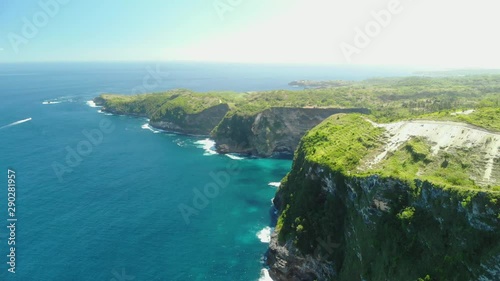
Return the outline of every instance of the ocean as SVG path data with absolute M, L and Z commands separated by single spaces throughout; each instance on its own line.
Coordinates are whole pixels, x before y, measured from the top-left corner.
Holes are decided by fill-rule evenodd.
M 291 168 L 291 160 L 246 158 L 235 155 L 218 155 L 213 149 L 213 141 L 204 137 L 184 136 L 156 130 L 148 126 L 146 119 L 104 114 L 90 100 L 102 93 L 134 94 L 180 88 L 204 92 L 218 90 L 236 91 L 240 92 L 279 89 L 290 89 L 288 82 L 301 79 L 332 80 L 342 79 L 355 80 L 373 77 L 410 75 L 410 70 L 351 67 L 279 65 L 243 65 L 239 64 L 134 62 L 130 63 L 38 63 L 0 64 L 0 171 L 0 237 L 0 280 L 42 281 L 101 280 L 109 281 L 144 280 L 268 280 L 263 259 L 275 219 L 271 202 L 279 182 Z M 15 173 L 15 202 L 8 198 L 8 179 L 9 169 Z M 9 217 L 8 199 L 16 205 L 14 215 Z M 8 271 L 13 256 L 15 260 L 15 274 Z M 6 227 L 14 223 L 15 231 Z M 10 253 L 14 245 L 15 257 Z M 14 239 L 15 245 L 7 244 Z

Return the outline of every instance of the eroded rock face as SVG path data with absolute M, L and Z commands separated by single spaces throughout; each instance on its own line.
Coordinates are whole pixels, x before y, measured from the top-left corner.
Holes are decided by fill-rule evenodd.
M 270 246 L 267 255 L 267 262 L 271 267 L 270 275 L 274 281 L 294 281 L 317 280 L 329 280 L 335 277 L 336 273 L 334 267 L 333 262 L 329 262 L 321 259 L 321 256 L 305 255 L 301 254 L 299 250 L 289 241 L 281 246 L 278 242 L 278 234 L 274 233 L 271 238 Z
M 217 144 L 217 150 L 222 153 L 232 152 L 267 157 L 279 154 L 291 156 L 295 150 L 301 138 L 306 132 L 320 123 L 329 116 L 340 113 L 361 113 L 368 114 L 369 110 L 361 108 L 344 109 L 332 108 L 270 108 L 255 115 L 249 116 L 234 115 L 228 118 L 224 119 L 214 132 L 213 136 Z
M 270 267 L 270 276 L 277 280 L 336 280 L 345 281 L 380 280 L 490 280 L 500 280 L 500 193 L 497 185 L 490 186 L 484 183 L 499 184 L 498 161 L 499 134 L 461 123 L 428 121 L 409 121 L 386 124 L 374 124 L 361 127 L 364 118 L 344 116 L 330 118 L 307 134 L 296 152 L 292 170 L 283 180 L 273 202 L 281 214 L 271 241 L 267 260 Z M 370 126 L 384 127 L 386 131 L 375 131 L 370 135 Z M 378 140 L 367 144 L 360 136 Z M 357 150 L 355 159 L 351 151 L 364 143 L 363 148 Z M 472 184 L 470 179 L 483 179 Z M 462 181 L 453 181 L 459 177 L 466 178 Z M 432 174 L 436 169 L 441 169 L 440 173 Z M 453 162 L 454 168 L 448 167 Z
M 226 104 L 219 104 L 219 105 L 211 107 L 199 113 L 193 114 L 185 114 L 182 118 L 166 120 L 167 119 L 157 120 L 151 120 L 150 125 L 156 128 L 184 134 L 208 136 L 213 129 L 220 123 L 229 110 L 229 106 Z
M 439 121 L 421 120 L 414 121 L 403 121 L 386 124 L 378 124 L 371 122 L 374 126 L 381 127 L 387 130 L 388 137 L 383 151 L 373 159 L 369 161 L 370 166 L 376 164 L 386 157 L 388 153 L 394 152 L 405 142 L 414 137 L 421 137 L 425 138 L 427 142 L 431 144 L 431 151 L 433 155 L 437 154 L 444 151 L 454 154 L 456 150 L 467 150 L 472 164 L 477 167 L 476 171 L 471 171 L 470 177 L 479 185 L 484 186 L 494 186 L 500 183 L 500 150 L 500 134 L 496 132 L 492 132 L 464 123 Z
M 415 280 L 429 275 L 432 280 L 500 280 L 499 258 L 500 254 L 500 203 L 487 192 L 467 192 L 437 187 L 427 182 L 416 181 L 414 186 L 400 180 L 380 177 L 376 175 L 364 177 L 351 177 L 308 162 L 299 156 L 298 160 L 287 180 L 282 184 L 274 202 L 277 208 L 293 217 L 277 227 L 278 231 L 272 235 L 267 261 L 270 268 L 270 276 L 275 280 L 360 280 Z M 299 223 L 303 229 L 297 231 Z

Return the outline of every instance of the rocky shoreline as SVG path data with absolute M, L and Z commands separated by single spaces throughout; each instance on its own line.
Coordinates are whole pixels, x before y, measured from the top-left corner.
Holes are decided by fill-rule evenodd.
M 151 119 L 148 124 L 155 128 L 175 133 L 190 135 L 209 136 L 215 140 L 217 152 L 223 154 L 234 153 L 259 157 L 279 157 L 292 158 L 302 136 L 309 130 L 316 126 L 331 115 L 342 113 L 351 113 L 370 114 L 370 110 L 365 108 L 325 108 L 303 107 L 272 107 L 251 115 L 228 114 L 230 108 L 228 104 L 222 103 L 206 109 L 199 113 L 193 114 L 185 114 L 180 118 L 171 118 Z M 116 110 L 107 106 L 106 100 L 98 96 L 94 101 L 96 105 L 102 106 L 102 111 L 114 114 L 127 115 L 139 117 L 152 118 L 147 113 L 139 114 Z

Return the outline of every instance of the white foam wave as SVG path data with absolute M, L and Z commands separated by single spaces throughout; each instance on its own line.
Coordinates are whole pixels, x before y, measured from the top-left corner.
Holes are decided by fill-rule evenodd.
M 271 278 L 267 269 L 262 269 L 261 272 L 260 277 L 258 281 L 273 281 L 273 279 Z
M 87 105 L 91 107 L 96 108 L 100 107 L 102 106 L 97 106 L 93 100 L 90 100 L 86 102 Z
M 62 102 L 60 101 L 44 101 L 41 103 L 45 105 L 54 104 L 58 104 Z
M 257 236 L 262 243 L 269 243 L 271 239 L 271 236 L 272 228 L 268 226 L 258 232 L 257 235 Z
M 175 143 L 180 147 L 186 147 L 187 145 L 185 141 L 180 140 L 176 140 Z
M 20 120 L 4 126 L 0 127 L 0 129 L 2 129 L 13 126 L 21 124 L 32 120 L 32 118 L 28 118 L 26 119 Z
M 42 103 L 44 105 L 50 105 L 54 104 L 67 103 L 78 102 L 81 100 L 77 97 L 73 96 L 62 96 L 64 97 L 59 97 L 57 98 L 44 100 Z
M 272 206 L 274 210 L 274 214 L 277 214 L 278 212 L 278 211 L 275 206 L 274 203 L 274 197 L 269 201 L 271 202 L 271 206 Z
M 149 125 L 149 123 L 146 123 L 142 125 L 141 128 L 147 130 L 149 130 L 156 134 L 159 133 L 163 132 L 162 130 L 156 129 Z
M 234 154 L 226 154 L 226 156 L 234 160 L 241 160 L 245 159 L 245 158 L 238 156 Z
M 277 188 L 281 186 L 279 185 L 282 183 L 278 182 L 271 182 L 267 185 L 272 186 Z
M 105 112 L 101 110 L 98 110 L 98 114 L 99 113 L 110 116 L 110 115 L 114 115 L 111 113 Z
M 217 154 L 216 150 L 215 149 L 215 141 L 212 140 L 207 138 L 208 139 L 196 141 L 195 143 L 199 148 L 203 148 L 205 151 L 204 155 L 208 156 Z

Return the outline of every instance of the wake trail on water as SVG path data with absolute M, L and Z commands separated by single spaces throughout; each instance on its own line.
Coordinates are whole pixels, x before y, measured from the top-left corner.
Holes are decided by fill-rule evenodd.
M 21 124 L 32 120 L 31 116 L 30 118 L 25 119 L 17 121 L 7 125 L 0 127 L 0 130 L 6 128 Z

